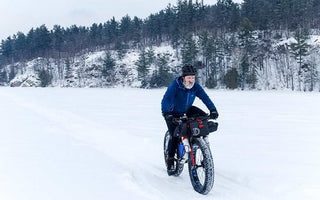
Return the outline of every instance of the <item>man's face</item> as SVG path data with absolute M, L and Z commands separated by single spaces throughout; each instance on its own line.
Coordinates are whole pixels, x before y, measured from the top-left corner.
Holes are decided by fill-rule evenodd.
M 193 86 L 195 82 L 195 76 L 193 75 L 188 75 L 190 76 L 185 76 L 184 79 L 184 85 L 187 89 L 191 89 Z

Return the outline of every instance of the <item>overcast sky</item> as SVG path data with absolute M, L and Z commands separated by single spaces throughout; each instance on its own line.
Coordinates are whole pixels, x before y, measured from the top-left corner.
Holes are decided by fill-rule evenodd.
M 114 16 L 118 21 L 127 14 L 132 18 L 136 16 L 143 19 L 153 13 L 155 13 L 165 8 L 170 3 L 174 6 L 178 0 L 98 0 L 0 0 L 0 40 L 4 39 L 20 31 L 26 34 L 32 27 L 38 27 L 45 23 L 48 29 L 52 29 L 53 25 L 57 24 L 63 27 L 68 27 L 74 24 L 85 26 L 89 26 L 93 23 L 102 23 L 112 18 Z M 216 0 L 204 0 L 204 4 L 214 5 L 217 1 Z M 234 0 L 234 2 L 242 2 L 242 0 Z

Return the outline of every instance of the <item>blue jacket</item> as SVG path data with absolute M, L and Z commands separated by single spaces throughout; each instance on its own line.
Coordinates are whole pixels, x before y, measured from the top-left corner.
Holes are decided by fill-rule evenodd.
M 183 84 L 181 79 L 183 79 L 181 77 L 177 77 L 170 85 L 167 89 L 166 93 L 165 93 L 161 103 L 162 114 L 171 114 L 180 116 L 187 112 L 192 105 L 196 97 L 200 98 L 209 110 L 215 109 L 215 106 L 206 93 L 202 87 L 196 82 L 195 82 L 194 86 L 190 89 L 186 89 Z

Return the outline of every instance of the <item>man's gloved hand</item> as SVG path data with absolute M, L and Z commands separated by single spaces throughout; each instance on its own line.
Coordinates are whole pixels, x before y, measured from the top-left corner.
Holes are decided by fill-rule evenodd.
M 173 119 L 173 115 L 171 114 L 164 113 L 163 116 L 164 117 L 166 121 L 172 121 Z
M 217 119 L 219 115 L 216 109 L 212 109 L 210 112 L 210 118 L 213 119 Z
M 182 122 L 181 121 L 179 118 L 177 118 L 170 114 L 163 114 L 164 117 L 166 121 L 171 121 L 173 124 L 178 125 Z

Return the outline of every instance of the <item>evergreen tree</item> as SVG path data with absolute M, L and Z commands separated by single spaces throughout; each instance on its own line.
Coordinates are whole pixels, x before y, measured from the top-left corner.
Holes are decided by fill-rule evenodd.
M 299 89 L 301 92 L 301 79 L 303 62 L 304 57 L 308 55 L 308 50 L 310 46 L 311 45 L 308 45 L 306 41 L 309 37 L 308 31 L 304 29 L 298 28 L 300 29 L 297 29 L 294 35 L 294 37 L 296 41 L 295 43 L 290 43 L 291 53 L 296 60 L 299 65 L 298 74 Z
M 205 85 L 207 88 L 215 88 L 217 86 L 217 82 L 218 82 L 216 78 L 214 73 L 211 73 L 209 77 L 207 79 Z
M 264 30 L 268 29 L 270 25 L 270 20 L 272 17 L 272 7 L 271 0 L 245 0 L 242 4 L 242 16 L 247 19 L 251 21 L 253 27 L 257 29 Z
M 131 18 L 127 15 L 123 17 L 122 17 L 120 22 L 119 31 L 120 36 L 122 41 L 126 42 L 131 40 L 133 38 L 132 35 L 132 30 L 133 32 L 132 27 Z
M 149 48 L 148 49 L 146 53 L 147 61 L 147 65 L 149 65 L 149 66 L 154 63 L 155 59 L 156 59 L 154 51 L 155 50 L 151 48 L 153 47 Z
M 237 5 L 238 4 L 233 3 L 232 0 L 218 0 L 216 7 L 216 14 L 215 14 L 217 26 L 219 28 L 224 32 L 229 31 L 235 31 L 239 25 L 240 21 L 240 11 Z
M 138 80 L 140 80 L 142 84 L 141 87 L 146 87 L 148 86 L 147 82 L 148 78 L 149 68 L 147 56 L 145 50 L 142 50 L 139 55 L 139 59 L 135 62 L 136 67 L 137 65 L 138 76 Z
M 65 42 L 64 35 L 64 30 L 61 26 L 57 25 L 56 24 L 53 28 L 52 39 L 52 43 L 53 49 L 55 49 L 59 54 L 59 59 L 60 57 L 60 53 L 62 50 L 64 40 Z
M 161 87 L 166 87 L 172 82 L 173 76 L 170 72 L 169 74 L 169 68 L 168 64 L 169 56 L 168 54 L 159 54 L 156 60 L 156 65 L 158 70 L 155 70 L 151 78 L 150 83 L 150 87 L 154 88 Z
M 248 83 L 249 87 L 253 88 L 255 87 L 256 77 L 256 70 L 253 65 L 252 66 L 251 60 L 256 49 L 255 42 L 253 35 L 253 28 L 249 20 L 245 18 L 242 22 L 240 28 L 239 35 L 240 43 L 240 47 L 242 51 L 241 61 L 240 68 L 241 68 L 240 73 L 240 84 L 242 89 L 244 89 L 245 88 Z
M 240 83 L 241 89 L 245 89 L 246 86 L 248 82 L 250 73 L 249 70 L 250 67 L 248 55 L 244 55 L 241 60 L 240 69 L 241 69 L 240 78 Z
M 51 38 L 50 33 L 45 25 L 43 25 L 38 28 L 37 27 L 34 33 L 35 47 L 35 51 L 39 54 L 37 55 L 44 56 L 45 54 L 50 48 L 51 50 Z
M 104 24 L 103 33 L 104 34 L 103 37 L 105 41 L 105 44 L 114 44 L 118 42 L 119 30 L 119 23 L 115 20 L 114 16 L 111 20 L 109 20 Z
M 7 83 L 7 75 L 6 71 L 2 71 L 1 73 L 0 71 L 0 83 Z
M 117 52 L 117 55 L 120 60 L 124 58 L 125 54 L 127 53 L 127 49 L 128 47 L 125 43 L 120 40 L 115 43 L 115 48 Z
M 306 12 L 310 14 L 310 21 L 309 19 L 310 24 L 310 28 L 319 29 L 320 29 L 320 12 L 319 14 L 320 6 L 320 1 L 316 0 L 313 0 L 312 5 L 310 9 L 311 9 L 311 13 L 309 10 Z
M 132 39 L 134 43 L 134 45 L 138 45 L 140 43 L 142 35 L 142 29 L 143 21 L 137 17 L 134 17 L 132 24 Z
M 103 60 L 103 64 L 102 75 L 104 78 L 107 77 L 111 78 L 113 81 L 114 77 L 114 73 L 113 75 L 115 69 L 115 65 L 116 65 L 115 61 L 112 57 L 110 53 L 111 52 L 107 52 Z
M 187 34 L 185 38 L 184 39 L 181 50 L 182 58 L 183 65 L 184 64 L 190 64 L 195 62 L 197 57 L 198 49 L 195 41 L 193 40 L 192 35 L 193 34 Z
M 14 53 L 14 57 L 18 60 L 24 59 L 26 56 L 25 52 L 27 47 L 27 44 L 26 37 L 22 32 L 18 32 L 17 35 L 14 35 L 14 47 L 13 45 Z
M 208 32 L 203 32 L 199 37 L 199 52 L 202 56 L 203 54 L 203 61 L 205 64 L 205 66 L 208 66 L 211 56 L 212 58 L 211 45 L 210 47 Z M 206 67 L 206 80 L 208 77 L 210 72 L 208 67 Z
M 296 42 L 290 44 L 291 52 L 294 58 L 296 59 L 300 69 L 301 69 L 301 65 L 303 64 L 303 58 L 308 55 L 308 47 L 309 49 L 310 45 L 308 45 L 306 41 L 309 37 L 308 31 L 304 29 L 299 28 L 295 33 L 294 36 L 294 40 L 295 38 Z
M 304 91 L 313 91 L 315 89 L 316 83 L 320 81 L 319 73 L 317 69 L 317 65 L 315 63 L 311 62 L 310 63 L 302 65 L 302 74 L 304 74 Z
M 1 45 L 1 55 L 6 56 L 4 57 L 9 58 L 13 56 L 14 49 L 13 48 L 13 42 L 11 38 L 12 37 L 8 37 L 6 40 L 2 40 Z
M 37 43 L 36 45 L 35 36 L 35 32 L 33 28 L 28 32 L 27 37 L 27 46 L 28 58 L 32 58 L 36 56 L 37 56 L 36 53 L 37 50 L 36 49 Z
M 204 33 L 200 36 L 199 41 L 199 45 L 200 53 L 203 57 L 203 61 L 204 65 L 206 68 L 206 87 L 211 88 L 213 88 L 217 86 L 217 59 L 219 56 L 218 44 L 216 43 L 216 39 L 212 36 L 208 36 L 208 33 Z
M 14 66 L 12 66 L 10 67 L 9 78 L 9 82 L 13 79 L 14 79 L 16 75 L 16 71 Z
M 65 61 L 65 79 L 69 79 L 73 77 L 71 65 L 70 60 L 67 58 Z
M 42 87 L 46 87 L 50 84 L 51 84 L 52 79 L 53 77 L 51 73 L 49 73 L 51 72 L 43 68 L 38 71 L 38 76 L 40 80 L 40 86 Z
M 175 10 L 176 10 L 177 16 L 177 23 L 178 29 L 182 32 L 180 33 L 185 33 L 189 32 L 191 23 L 190 22 L 192 21 L 192 17 L 189 12 L 188 4 L 187 0 L 178 0 L 177 3 Z
M 224 82 L 227 88 L 231 89 L 235 89 L 238 88 L 239 80 L 239 76 L 238 72 L 236 68 L 233 68 L 229 70 L 228 71 L 225 76 L 224 78 Z
M 93 23 L 90 28 L 89 37 L 90 41 L 90 45 L 95 46 L 97 46 L 101 40 L 100 38 L 101 34 L 100 31 L 101 31 L 98 25 L 99 24 Z

